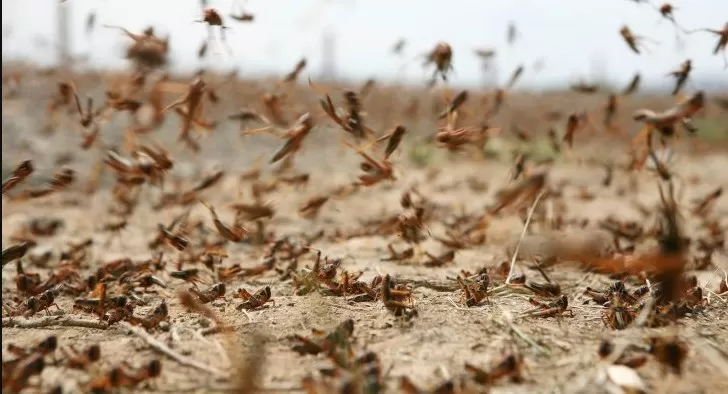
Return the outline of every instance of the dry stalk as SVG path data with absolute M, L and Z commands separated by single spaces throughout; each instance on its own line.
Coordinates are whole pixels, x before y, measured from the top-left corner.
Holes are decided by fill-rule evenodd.
M 519 252 L 520 246 L 525 236 L 532 217 L 538 204 L 538 203 L 546 191 L 542 189 L 536 197 L 531 207 L 530 208 L 519 239 L 517 243 L 512 257 L 510 263 L 510 267 L 508 275 L 506 279 L 505 284 L 509 284 L 513 274 L 517 257 Z

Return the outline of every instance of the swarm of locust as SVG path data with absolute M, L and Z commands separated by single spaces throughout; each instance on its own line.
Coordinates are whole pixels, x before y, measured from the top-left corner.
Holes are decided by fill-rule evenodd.
M 705 305 L 702 288 L 698 286 L 696 277 L 685 275 L 688 247 L 682 232 L 679 217 L 678 207 L 674 197 L 673 185 L 668 180 L 668 188 L 666 192 L 659 188 L 661 200 L 660 213 L 660 225 L 655 235 L 659 246 L 656 250 L 639 254 L 631 254 L 614 258 L 588 260 L 587 267 L 605 273 L 615 273 L 627 277 L 634 277 L 649 284 L 628 293 L 623 283 L 618 283 L 605 290 L 587 289 L 586 294 L 599 303 L 605 306 L 604 324 L 614 329 L 622 329 L 627 327 L 647 304 L 644 298 L 647 294 L 653 305 L 648 311 L 646 322 L 647 326 L 663 326 L 687 315 L 701 310 Z

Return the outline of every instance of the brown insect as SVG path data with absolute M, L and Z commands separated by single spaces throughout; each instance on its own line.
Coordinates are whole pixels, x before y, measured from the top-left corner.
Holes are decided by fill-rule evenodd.
M 504 378 L 510 378 L 510 380 L 517 383 L 523 381 L 522 372 L 524 361 L 522 355 L 512 350 L 504 350 L 504 355 L 503 359 L 488 370 L 484 370 L 466 362 L 464 367 L 471 375 L 475 382 L 485 386 L 491 386 L 497 381 Z
M 31 362 L 27 365 L 28 360 L 34 360 L 38 357 L 42 358 L 53 353 L 57 347 L 57 336 L 50 336 L 36 345 L 28 348 L 21 347 L 13 344 L 8 344 L 7 349 L 7 353 L 11 353 L 18 358 L 9 360 L 4 358 L 2 365 L 3 391 L 6 387 L 6 384 L 10 383 L 10 379 L 16 374 L 25 374 L 30 372 L 32 376 L 32 370 L 38 366 L 33 364 L 38 361 Z M 19 375 L 18 376 L 21 380 L 24 378 Z M 23 386 L 26 382 L 20 382 Z M 30 370 L 25 369 L 30 367 Z
M 130 316 L 128 319 L 129 323 L 141 326 L 148 330 L 152 329 L 159 326 L 162 321 L 166 321 L 169 317 L 168 311 L 168 307 L 164 299 L 159 305 L 149 312 L 146 316 L 142 317 Z
M 149 272 L 142 271 L 135 274 L 128 278 L 119 278 L 119 282 L 125 282 L 129 287 L 129 289 L 133 289 L 138 287 L 142 288 L 147 289 L 155 285 L 163 288 L 167 287 L 165 283 L 160 279 Z
M 270 164 L 275 163 L 297 152 L 301 149 L 302 142 L 312 129 L 314 124 L 311 115 L 308 113 L 304 113 L 298 120 L 296 125 L 286 133 L 287 140 L 283 147 L 278 150 L 271 159 Z
M 60 270 L 53 274 L 45 281 L 41 281 L 40 275 L 36 274 L 26 273 L 24 270 L 20 260 L 16 261 L 16 276 L 15 281 L 17 290 L 25 295 L 34 296 L 42 293 L 52 288 L 62 282 L 66 279 L 77 275 L 75 270 L 66 269 Z
M 619 294 L 613 293 L 609 302 L 609 307 L 602 313 L 602 320 L 605 325 L 606 326 L 614 330 L 621 330 L 628 327 L 636 317 L 637 314 L 634 308 L 622 297 Z
M 13 369 L 12 373 L 7 377 L 3 373 L 2 385 L 3 391 L 7 391 L 13 393 L 18 393 L 28 386 L 29 381 L 33 376 L 40 375 L 46 366 L 43 354 L 34 354 L 18 362 L 18 363 Z
M 197 290 L 193 288 L 188 290 L 197 297 L 201 303 L 205 304 L 213 301 L 219 298 L 224 298 L 226 290 L 226 287 L 224 283 L 216 283 L 206 290 L 202 291 Z
M 155 249 L 163 243 L 171 246 L 180 251 L 185 250 L 189 244 L 189 239 L 187 238 L 189 231 L 189 219 L 190 209 L 188 209 L 181 214 L 175 217 L 169 225 L 165 227 L 164 225 L 158 223 L 158 234 L 149 244 L 150 249 Z
M 389 160 L 385 159 L 378 161 L 373 158 L 361 149 L 356 147 L 347 141 L 343 141 L 344 144 L 354 150 L 366 160 L 360 164 L 360 169 L 366 173 L 358 176 L 359 182 L 355 183 L 356 185 L 368 187 L 376 184 L 385 180 L 396 180 L 393 174 L 393 169 L 392 164 Z
M 690 58 L 680 65 L 679 69 L 671 72 L 667 75 L 673 76 L 676 80 L 672 95 L 677 95 L 684 85 L 688 78 L 692 69 L 692 64 Z
M 608 97 L 606 105 L 604 107 L 604 116 L 603 123 L 606 128 L 609 129 L 613 128 L 614 119 L 617 113 L 618 103 L 617 96 L 611 93 Z
M 451 249 L 464 249 L 472 247 L 472 246 L 481 245 L 486 241 L 486 235 L 484 231 L 480 231 L 477 225 L 464 230 L 459 230 L 455 231 L 451 230 L 446 230 L 445 237 L 441 237 L 433 236 L 433 238 L 444 246 Z
M 68 348 L 64 347 L 60 349 L 66 358 L 65 363 L 68 368 L 77 369 L 84 369 L 89 365 L 99 360 L 101 356 L 101 350 L 98 344 L 91 345 L 83 351 L 79 351 L 72 347 Z
M 233 203 L 229 207 L 236 211 L 236 217 L 241 217 L 246 220 L 253 221 L 264 219 L 269 219 L 273 217 L 275 213 L 275 209 L 271 203 L 257 203 L 253 204 L 239 203 Z
M 143 30 L 142 34 L 135 34 L 122 27 L 108 25 L 104 25 L 105 28 L 113 28 L 121 30 L 127 37 L 132 39 L 135 42 L 127 48 L 126 57 L 134 61 L 137 68 L 144 70 L 157 68 L 166 64 L 169 47 L 169 38 L 161 39 L 154 35 L 154 28 L 150 26 Z
M 679 338 L 675 337 L 670 338 L 664 337 L 652 337 L 648 339 L 649 351 L 655 358 L 658 361 L 666 367 L 676 375 L 681 375 L 684 362 L 688 354 L 688 347 L 686 342 Z
M 241 11 L 236 14 L 232 13 L 228 15 L 231 19 L 241 22 L 253 22 L 255 18 L 254 19 L 254 15 L 243 11 Z
M 266 127 L 260 129 L 246 130 L 245 125 L 250 121 L 254 121 L 262 123 L 266 125 L 271 125 L 272 123 L 268 118 L 254 110 L 249 108 L 242 108 L 237 112 L 228 116 L 228 119 L 233 120 L 237 120 L 241 122 L 241 133 L 247 135 L 254 134 L 260 132 L 266 131 L 270 128 Z
M 2 186 L 2 194 L 5 194 L 6 192 L 11 190 L 21 183 L 29 176 L 34 172 L 34 168 L 32 160 L 24 160 L 15 167 L 10 177 L 4 180 Z
M 412 259 L 414 256 L 414 248 L 408 248 L 400 252 L 395 250 L 391 244 L 386 245 L 391 256 L 384 258 L 380 259 L 383 261 L 404 261 Z
M 641 77 L 640 73 L 636 73 L 622 92 L 622 95 L 627 96 L 632 94 L 636 92 L 639 88 L 640 83 L 641 81 Z
M 363 124 L 363 118 L 360 113 L 362 108 L 361 102 L 359 96 L 353 91 L 348 90 L 343 93 L 346 107 L 346 114 L 341 116 L 337 113 L 337 109 L 334 105 L 331 98 L 328 94 L 324 94 L 324 98 L 319 98 L 319 102 L 326 115 L 330 118 L 345 131 L 354 136 L 358 141 L 368 136 L 372 139 L 371 144 L 377 143 L 373 139 L 374 132 Z M 309 85 L 315 90 L 317 90 L 310 78 L 309 79 Z
M 722 49 L 725 67 L 728 68 L 728 59 L 725 54 L 726 50 L 728 47 L 728 21 L 721 30 L 705 29 L 699 29 L 688 33 L 692 33 L 698 31 L 706 32 L 711 33 L 718 36 L 718 40 L 712 54 L 717 55 Z
M 24 200 L 38 198 L 46 196 L 60 191 L 65 189 L 75 181 L 76 177 L 75 171 L 69 168 L 61 168 L 61 169 L 53 173 L 49 185 L 44 187 L 25 190 L 17 196 L 13 196 L 13 199 Z
M 32 316 L 37 308 L 39 302 L 35 296 L 29 296 L 26 300 L 22 301 L 18 301 L 15 306 L 11 306 L 9 303 L 3 302 L 2 306 L 6 316 L 24 316 L 22 315 Z
M 635 369 L 644 365 L 648 360 L 647 354 L 640 352 L 625 352 L 613 363 L 617 365 L 623 365 Z M 600 358 L 604 359 L 611 355 L 614 350 L 614 346 L 609 340 L 605 340 L 600 343 L 598 350 L 598 354 Z
M 324 204 L 331 198 L 327 195 L 318 195 L 320 196 L 315 196 L 302 203 L 298 210 L 299 214 L 304 218 L 309 219 L 313 219 L 318 216 L 319 213 Z
M 520 181 L 514 186 L 500 190 L 496 194 L 497 201 L 494 207 L 489 209 L 490 214 L 494 214 L 509 206 L 520 205 L 524 202 L 533 200 L 543 188 L 546 183 L 546 173 L 535 173 Z
M 570 147 L 568 148 L 573 148 L 573 139 L 576 131 L 579 129 L 580 123 L 579 117 L 575 114 L 571 114 L 567 120 L 567 124 L 565 132 L 563 137 L 563 141 Z
M 643 45 L 641 46 L 644 47 L 643 43 L 649 38 L 635 35 L 627 26 L 623 26 L 619 31 L 620 34 L 631 50 L 637 54 L 640 54 L 640 50 L 639 45 Z
M 406 44 L 406 40 L 403 38 L 401 38 L 394 43 L 391 48 L 391 52 L 396 55 L 401 55 L 403 52 L 404 48 Z
M 373 79 L 369 79 L 364 82 L 364 83 L 359 90 L 359 95 L 362 99 L 367 97 L 371 92 L 374 88 L 377 82 Z
M 568 311 L 573 318 L 573 313 L 568 306 L 568 297 L 565 295 L 561 295 L 561 297 L 554 301 L 545 303 L 534 298 L 530 298 L 529 301 L 532 305 L 536 306 L 536 308 L 523 313 L 523 315 L 531 317 L 541 317 L 543 318 L 555 316 L 561 316 L 563 313 Z
M 441 267 L 453 263 L 455 256 L 455 250 L 450 250 L 445 252 L 440 255 L 436 256 L 429 253 L 430 252 L 425 252 L 425 255 L 429 258 L 421 264 L 426 267 Z
M 207 24 L 208 32 L 208 41 L 214 40 L 214 33 L 213 28 L 218 26 L 220 33 L 220 38 L 223 44 L 227 45 L 225 33 L 225 30 L 230 27 L 224 25 L 223 17 L 213 8 L 203 8 L 203 20 L 196 20 L 195 22 L 199 23 L 203 23 Z
M 417 310 L 415 309 L 411 298 L 409 302 L 405 302 L 399 299 L 395 294 L 392 288 L 392 280 L 390 275 L 386 274 L 381 281 L 380 289 L 381 298 L 386 308 L 397 317 L 403 317 L 410 319 L 417 316 Z M 411 296 L 411 292 L 405 292 L 408 298 Z
M 271 290 L 269 286 L 265 286 L 267 287 L 262 288 L 253 294 L 252 295 L 246 290 L 240 287 L 237 291 L 238 296 L 245 301 L 236 307 L 237 310 L 246 309 L 251 310 L 256 309 L 261 307 L 269 301 L 275 304 L 275 301 L 271 299 Z
M 344 129 L 354 135 L 355 138 L 362 139 L 368 135 L 371 137 L 374 133 L 368 128 L 364 124 L 363 118 L 361 114 L 362 106 L 360 98 L 355 91 L 348 90 L 344 92 L 344 97 L 348 113 L 344 120 L 346 126 Z
M 338 350 L 343 351 L 347 353 L 351 353 L 351 343 L 354 327 L 354 320 L 348 319 L 339 324 L 328 333 L 318 329 L 312 329 L 313 333 L 315 337 L 311 339 L 294 333 L 292 339 L 298 343 L 291 348 L 301 355 L 308 354 L 315 355 L 326 351 L 331 352 Z
M 260 275 L 264 273 L 273 269 L 275 265 L 276 261 L 276 257 L 267 257 L 263 262 L 257 265 L 250 268 L 242 268 L 240 274 L 241 277 L 248 277 Z
M 403 138 L 407 131 L 405 127 L 401 125 L 397 125 L 393 131 L 377 139 L 376 142 L 377 143 L 387 140 L 387 144 L 384 153 L 384 160 L 388 159 L 394 152 L 400 144 Z
M 692 212 L 696 215 L 701 216 L 706 214 L 710 207 L 714 205 L 716 200 L 723 194 L 723 187 L 718 187 L 712 191 L 702 198 L 696 201 L 696 205 Z
M 235 265 L 230 267 L 218 267 L 217 272 L 218 280 L 222 282 L 229 282 L 242 272 L 242 267 Z
M 115 367 L 105 374 L 91 379 L 86 386 L 87 391 L 94 393 L 105 393 L 112 389 L 126 387 L 134 387 L 140 383 L 157 377 L 161 374 L 162 366 L 160 360 L 154 359 L 144 366 L 137 368 L 131 368 L 126 362 L 121 366 Z
M 581 81 L 571 85 L 570 88 L 573 91 L 580 93 L 587 94 L 591 94 L 595 93 L 599 91 L 599 86 L 595 84 L 589 84 L 585 82 Z
M 56 113 L 61 107 L 70 107 L 75 102 L 80 109 L 80 105 L 77 100 L 78 96 L 74 94 L 76 90 L 73 82 L 57 82 L 57 89 L 47 107 L 47 112 L 49 113 L 51 125 L 53 124 Z M 75 96 L 76 101 L 73 100 Z
M 468 90 L 463 90 L 456 95 L 448 105 L 438 116 L 439 119 L 443 119 L 449 116 L 456 111 L 457 111 L 460 106 L 467 100 L 468 96 Z
M 461 298 L 461 302 L 469 307 L 478 306 L 484 301 L 488 302 L 488 288 L 490 280 L 487 272 L 483 272 L 474 282 L 467 282 L 460 276 L 457 277 L 457 281 L 463 292 Z
M 177 140 L 185 142 L 194 152 L 198 152 L 200 148 L 198 144 L 190 134 L 193 125 L 202 127 L 206 129 L 211 128 L 210 125 L 201 120 L 204 102 L 203 103 L 204 95 L 208 91 L 206 83 L 199 76 L 190 83 L 188 92 L 181 98 L 171 103 L 162 110 L 165 112 L 171 109 L 175 109 L 178 114 L 182 117 L 182 125 Z M 185 108 L 177 108 L 181 106 L 185 106 Z
M 559 284 L 547 283 L 541 283 L 537 282 L 527 281 L 524 287 L 530 290 L 539 296 L 544 297 L 557 297 L 561 294 L 561 290 Z
M 209 210 L 213 220 L 213 223 L 219 235 L 229 241 L 237 243 L 242 241 L 249 231 L 242 225 L 239 215 L 235 220 L 232 226 L 230 227 L 223 223 L 219 218 L 214 208 L 203 200 L 200 200 L 203 205 Z
M 294 69 L 285 75 L 282 80 L 284 83 L 288 83 L 295 82 L 298 78 L 300 74 L 305 68 L 307 64 L 306 58 L 303 58 L 298 61 L 294 67 Z
M 172 203 L 183 205 L 187 205 L 195 202 L 199 199 L 198 197 L 199 193 L 212 187 L 218 183 L 222 179 L 226 172 L 219 170 L 221 171 L 216 171 L 206 176 L 194 187 L 181 193 L 167 193 L 162 196 L 161 201 L 154 209 L 158 209 Z
M 447 82 L 447 75 L 452 69 L 453 71 L 452 60 L 453 52 L 451 46 L 445 42 L 438 42 L 434 49 L 425 56 L 425 61 L 422 66 L 427 66 L 431 64 L 435 64 L 435 69 L 433 72 L 432 78 L 430 83 L 434 85 L 439 74 L 444 82 Z
M 724 295 L 727 293 L 728 293 L 728 278 L 723 278 L 720 283 L 718 287 L 718 291 L 717 294 Z
M 635 121 L 643 122 L 645 125 L 641 131 L 635 136 L 632 142 L 633 148 L 643 144 L 648 146 L 655 129 L 663 135 L 668 137 L 675 134 L 675 127 L 676 123 L 692 118 L 695 114 L 703 108 L 705 104 L 705 99 L 703 91 L 698 91 L 687 99 L 675 106 L 659 113 L 648 109 L 643 109 L 635 111 L 632 116 Z M 643 164 L 649 154 L 649 150 L 643 150 L 640 160 Z
M 55 335 L 51 335 L 34 346 L 27 348 L 8 343 L 7 351 L 20 359 L 28 357 L 34 354 L 48 355 L 54 352 L 57 348 L 57 338 Z M 12 362 L 7 362 L 3 361 L 3 369 L 5 370 L 6 365 L 17 364 Z
M 496 50 L 492 49 L 487 49 L 479 48 L 474 50 L 475 55 L 483 60 L 487 60 L 493 58 L 497 54 Z
M 203 284 L 204 282 L 200 277 L 199 269 L 195 268 L 192 268 L 184 270 L 170 272 L 170 276 L 177 279 L 180 279 L 186 282 L 193 284 L 193 286 L 197 287 L 197 283 Z
M 124 308 L 127 304 L 127 297 L 122 295 L 121 296 L 109 297 L 107 295 L 107 286 L 105 282 L 99 282 L 89 296 L 84 298 L 78 298 L 74 301 L 73 308 L 85 311 L 86 312 L 95 314 L 102 320 L 104 319 L 108 311 L 113 309 Z
M 510 77 L 508 82 L 506 85 L 506 89 L 511 89 L 521 77 L 522 76 L 525 69 L 524 65 L 519 65 L 513 72 Z
M 452 380 L 448 380 L 438 385 L 433 388 L 425 390 L 419 388 L 406 376 L 401 376 L 399 388 L 401 393 L 410 394 L 452 394 L 456 393 L 456 388 L 455 384 Z
M 273 124 L 283 127 L 289 124 L 284 115 L 281 106 L 284 96 L 278 93 L 265 93 L 261 98 L 266 110 L 268 117 L 272 120 Z

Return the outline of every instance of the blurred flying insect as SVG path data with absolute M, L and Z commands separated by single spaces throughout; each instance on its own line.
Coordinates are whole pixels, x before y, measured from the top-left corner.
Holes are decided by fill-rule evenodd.
M 402 38 L 395 42 L 395 43 L 391 48 L 391 52 L 396 55 L 402 55 L 406 44 L 406 39 Z
M 511 75 L 509 81 L 506 86 L 507 86 L 506 89 L 511 89 L 521 77 L 522 76 L 525 69 L 524 65 L 519 65 L 514 71 Z
M 604 118 L 603 123 L 606 128 L 611 130 L 614 126 L 614 120 L 616 116 L 618 107 L 618 100 L 616 94 L 610 94 L 604 107 Z
M 253 14 L 248 13 L 241 9 L 242 10 L 240 10 L 236 12 L 231 12 L 229 15 L 230 18 L 239 22 L 253 22 L 255 18 Z M 238 2 L 234 2 L 233 5 L 233 9 L 235 9 Z
M 622 93 L 622 95 L 627 96 L 632 94 L 636 92 L 639 88 L 640 83 L 641 81 L 641 77 L 640 73 L 636 73 L 633 77 L 629 84 L 626 86 Z
M 16 166 L 12 173 L 10 177 L 4 180 L 2 186 L 2 194 L 4 194 L 8 191 L 12 189 L 22 182 L 30 175 L 34 172 L 34 168 L 33 164 L 31 160 L 24 160 Z
M 518 38 L 519 34 L 514 22 L 509 22 L 507 30 L 507 40 L 508 44 L 512 46 Z
M 250 22 L 254 21 L 254 15 L 248 13 L 242 12 L 238 14 L 231 14 L 229 15 L 231 19 L 242 22 Z
M 618 31 L 631 50 L 637 54 L 641 54 L 639 46 L 641 44 L 644 49 L 644 41 L 651 41 L 657 44 L 657 41 L 652 40 L 646 37 L 636 35 L 625 25 Z
M 94 29 L 96 21 L 96 12 L 92 10 L 87 15 L 85 23 L 85 33 L 87 37 L 90 36 Z
M 445 109 L 439 114 L 438 118 L 443 119 L 451 115 L 467 100 L 468 96 L 468 90 L 463 90 L 455 96 Z
M 208 28 L 208 41 L 214 41 L 214 27 L 219 27 L 220 35 L 220 40 L 225 47 L 230 54 L 232 51 L 231 47 L 227 43 L 225 34 L 225 30 L 230 28 L 224 25 L 223 19 L 219 12 L 213 8 L 203 8 L 203 20 L 196 20 L 193 22 L 200 23 L 206 23 Z
M 714 49 L 713 54 L 716 55 L 722 50 L 723 52 L 724 68 L 728 68 L 728 58 L 726 58 L 726 50 L 728 47 L 728 21 L 721 30 L 715 30 L 706 28 L 694 30 L 687 33 L 702 32 L 706 32 L 714 34 L 719 36 L 718 41 Z
M 676 82 L 675 86 L 672 92 L 673 96 L 677 95 L 682 88 L 685 84 L 689 76 L 692 69 L 692 64 L 690 59 L 688 59 L 682 63 L 678 69 L 667 74 L 675 78 Z
M 300 74 L 305 68 L 307 65 L 307 58 L 302 58 L 297 62 L 292 71 L 288 73 L 283 77 L 282 82 L 288 83 L 295 82 L 298 78 Z
M 220 220 L 215 210 L 211 205 L 204 201 L 200 200 L 201 203 L 209 210 L 213 220 L 213 223 L 219 235 L 229 241 L 237 243 L 242 241 L 248 231 L 242 224 L 239 216 L 235 218 L 232 226 L 228 226 Z
M 678 8 L 675 8 L 672 4 L 668 3 L 664 3 L 659 6 L 655 6 L 656 10 L 660 13 L 661 17 L 658 23 L 664 19 L 666 19 L 669 21 L 677 28 L 684 31 L 677 23 L 674 16 L 674 11 Z
M 453 53 L 452 48 L 447 42 L 439 42 L 432 51 L 427 54 L 423 66 L 427 66 L 431 64 L 435 64 L 435 69 L 433 72 L 432 78 L 430 82 L 431 85 L 435 83 L 438 75 L 441 77 L 444 82 L 447 82 L 448 73 L 453 70 L 452 61 Z
M 390 133 L 377 139 L 377 142 L 383 141 L 385 139 L 388 141 L 385 150 L 384 155 L 384 159 L 387 160 L 392 155 L 399 145 L 407 130 L 403 125 L 397 125 L 394 130 Z

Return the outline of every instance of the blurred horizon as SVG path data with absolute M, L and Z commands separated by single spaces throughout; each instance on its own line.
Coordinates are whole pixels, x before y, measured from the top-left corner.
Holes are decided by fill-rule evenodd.
M 429 77 L 432 69 L 423 69 L 421 55 L 432 49 L 438 41 L 449 42 L 453 48 L 454 73 L 451 78 L 452 85 L 487 86 L 503 85 L 517 65 L 525 65 L 525 72 L 515 89 L 552 89 L 580 81 L 625 86 L 636 72 L 641 72 L 645 90 L 660 90 L 671 87 L 673 80 L 667 74 L 689 58 L 693 64 L 692 79 L 687 88 L 710 91 L 728 90 L 728 72 L 721 54 L 711 54 L 718 37 L 710 33 L 680 34 L 684 45 L 677 44 L 675 27 L 661 16 L 653 5 L 624 0 L 520 0 L 460 1 L 456 9 L 439 0 L 360 1 L 350 0 L 208 1 L 209 6 L 217 9 L 225 19 L 227 41 L 233 51 L 229 56 L 219 41 L 212 44 L 205 59 L 198 60 L 195 54 L 208 33 L 205 25 L 193 22 L 201 16 L 200 0 L 178 0 L 173 2 L 130 0 L 67 0 L 70 54 L 75 58 L 86 57 L 82 69 L 123 69 L 127 64 L 122 51 L 129 41 L 119 30 L 103 28 L 103 24 L 123 26 L 134 33 L 152 25 L 158 35 L 171 37 L 171 72 L 184 73 L 200 68 L 220 72 L 238 69 L 240 78 L 285 74 L 303 56 L 309 61 L 302 77 L 334 76 L 341 80 L 365 80 L 371 78 L 383 82 L 424 83 Z M 33 8 L 26 1 L 4 0 L 2 4 L 3 22 L 3 62 L 24 61 L 48 67 L 57 63 L 58 0 L 32 0 Z M 714 0 L 673 1 L 676 22 L 686 29 L 708 28 L 719 29 L 726 23 L 728 1 Z M 631 52 L 618 33 L 621 25 L 627 25 L 638 35 L 649 37 L 646 50 L 640 55 Z M 481 72 L 481 61 L 472 52 L 477 48 L 496 50 L 488 74 Z M 252 23 L 241 23 L 231 19 L 228 14 L 243 10 L 256 16 Z M 96 14 L 95 28 L 88 37 L 85 33 L 86 17 L 93 10 Z M 517 27 L 517 39 L 511 47 L 507 43 L 506 32 L 511 22 Z M 400 38 L 406 41 L 402 57 L 392 55 L 391 48 Z M 322 44 L 328 34 L 330 42 L 328 55 Z

